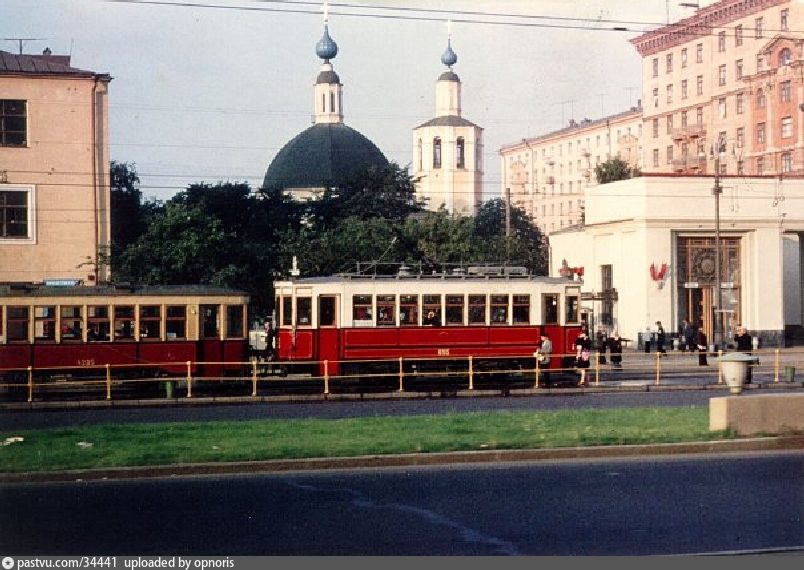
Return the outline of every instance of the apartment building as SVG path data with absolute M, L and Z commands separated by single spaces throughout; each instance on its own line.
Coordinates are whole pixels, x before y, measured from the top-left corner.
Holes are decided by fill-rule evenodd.
M 579 122 L 571 120 L 566 128 L 506 146 L 500 148 L 502 181 L 502 195 L 529 214 L 544 235 L 578 224 L 582 221 L 585 188 L 596 185 L 595 167 L 611 158 L 619 157 L 633 167 L 641 168 L 642 141 L 642 103 L 626 111 L 596 120 L 584 119 Z
M 720 174 L 763 175 L 804 174 L 804 113 L 799 106 L 804 100 L 804 36 L 804 2 L 797 0 L 722 0 L 697 10 L 692 16 L 633 38 L 631 42 L 642 57 L 642 77 L 644 108 L 644 171 L 657 173 L 712 174 L 714 167 L 713 154 L 718 153 Z
M 75 68 L 70 65 L 70 57 L 54 55 L 46 50 L 42 55 L 14 54 L 0 50 L 0 282 L 30 282 L 54 280 L 92 284 L 108 278 L 108 267 L 99 262 L 99 251 L 110 243 L 110 221 L 108 109 L 108 85 L 111 79 L 109 75 Z

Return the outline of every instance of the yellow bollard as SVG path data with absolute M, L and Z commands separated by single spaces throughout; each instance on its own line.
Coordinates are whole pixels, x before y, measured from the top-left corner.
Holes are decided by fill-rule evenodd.
M 252 397 L 257 397 L 257 360 L 255 357 L 252 361 Z
M 774 375 L 774 383 L 779 383 L 780 358 L 780 349 L 776 348 L 775 351 Z
M 192 398 L 192 378 L 191 361 L 186 361 L 187 369 L 187 398 Z
M 657 351 L 656 356 L 656 376 L 655 385 L 660 385 L 661 367 L 661 353 Z
M 29 365 L 27 369 L 28 373 L 28 397 L 27 401 L 32 403 L 33 389 L 33 368 Z
M 403 392 L 404 390 L 404 386 L 403 382 L 404 380 L 404 376 L 403 357 L 399 357 L 398 359 L 399 363 L 398 373 L 399 379 L 399 392 Z
M 329 379 L 328 364 L 328 360 L 324 360 L 323 362 L 324 368 L 324 394 L 326 395 L 330 393 L 329 390 Z
M 111 399 L 111 371 L 110 364 L 106 364 L 106 389 L 107 387 L 106 399 L 109 400 Z
M 469 359 L 469 385 L 468 389 L 470 390 L 474 390 L 473 379 L 473 358 L 470 354 Z

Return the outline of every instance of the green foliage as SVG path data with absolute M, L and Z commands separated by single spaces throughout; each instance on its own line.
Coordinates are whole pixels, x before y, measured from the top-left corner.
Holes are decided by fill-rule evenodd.
M 641 174 L 638 168 L 633 168 L 625 161 L 617 157 L 611 159 L 596 166 L 595 171 L 596 179 L 599 184 L 605 184 L 616 181 L 640 176 Z
M 158 207 L 154 202 L 142 202 L 142 195 L 138 185 L 140 181 L 134 164 L 116 162 L 112 160 L 110 168 L 110 193 L 111 243 L 110 259 L 113 271 L 119 269 L 116 262 L 120 253 L 129 245 L 133 243 L 145 232 L 149 218 L 154 214 Z

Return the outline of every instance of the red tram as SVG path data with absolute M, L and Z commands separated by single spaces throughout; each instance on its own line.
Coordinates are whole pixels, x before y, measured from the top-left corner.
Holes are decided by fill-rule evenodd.
M 569 279 L 530 276 L 524 268 L 500 267 L 470 267 L 464 270 L 429 275 L 413 274 L 404 268 L 392 276 L 341 274 L 329 277 L 293 278 L 275 283 L 277 319 L 277 361 L 315 363 L 309 372 L 324 375 L 323 361 L 327 361 L 327 374 L 350 374 L 372 369 L 365 361 L 390 363 L 395 361 L 418 362 L 418 366 L 443 367 L 453 357 L 475 357 L 484 361 L 520 358 L 532 365 L 534 352 L 540 347 L 540 335 L 545 334 L 552 340 L 554 355 L 570 353 L 581 327 L 579 308 L 580 286 Z M 550 368 L 561 368 L 561 358 L 552 358 Z
M 117 367 L 115 374 L 158 376 L 162 373 L 177 374 L 187 371 L 187 361 L 192 362 L 192 373 L 211 377 L 237 373 L 247 356 L 247 293 L 209 286 L 130 286 L 125 284 L 113 286 L 50 286 L 30 284 L 0 285 L 0 381 L 17 382 L 31 366 L 38 375 L 50 377 L 60 372 L 70 376 L 79 376 L 82 368 L 88 371 L 106 364 Z

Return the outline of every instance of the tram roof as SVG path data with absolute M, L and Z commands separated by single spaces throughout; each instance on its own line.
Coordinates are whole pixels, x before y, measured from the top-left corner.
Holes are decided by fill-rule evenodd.
M 280 283 L 313 284 L 328 284 L 358 282 L 409 282 L 413 281 L 426 282 L 444 281 L 449 282 L 525 282 L 542 283 L 556 285 L 580 285 L 582 284 L 569 278 L 526 275 L 486 274 L 481 275 L 471 274 L 440 274 L 382 275 L 342 274 L 327 276 L 305 277 L 289 277 L 276 281 L 275 285 Z
M 166 296 L 247 296 L 247 292 L 223 287 L 203 285 L 135 285 L 124 283 L 110 285 L 86 286 L 69 286 L 47 285 L 32 283 L 14 283 L 12 284 L 0 284 L 0 297 L 95 297 Z

